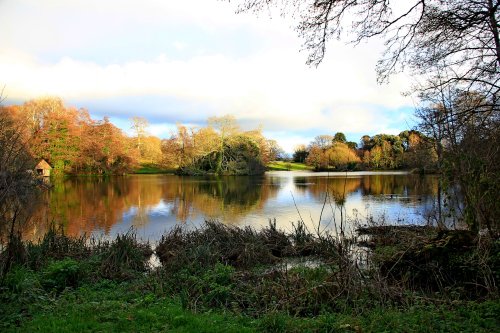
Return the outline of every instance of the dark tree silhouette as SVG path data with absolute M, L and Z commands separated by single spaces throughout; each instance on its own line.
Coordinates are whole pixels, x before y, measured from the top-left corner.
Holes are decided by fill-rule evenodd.
M 500 49 L 499 26 L 499 0 L 423 0 L 401 1 L 377 0 L 307 0 L 303 1 L 291 0 L 241 0 L 239 11 L 251 11 L 260 12 L 271 6 L 278 6 L 284 15 L 290 15 L 298 19 L 296 30 L 304 39 L 304 48 L 309 51 L 308 64 L 317 65 L 324 59 L 328 40 L 340 37 L 345 32 L 354 44 L 376 37 L 385 39 L 386 50 L 377 67 L 378 78 L 380 82 L 386 81 L 391 74 L 407 69 L 411 74 L 424 75 L 429 81 L 419 90 L 428 91 L 443 85 L 458 84 L 470 91 L 479 91 L 487 97 L 498 94 L 499 84 Z

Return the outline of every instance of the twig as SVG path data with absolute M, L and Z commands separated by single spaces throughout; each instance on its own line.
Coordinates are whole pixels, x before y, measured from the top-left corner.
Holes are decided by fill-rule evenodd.
M 305 224 L 305 223 L 302 217 L 295 201 L 292 191 L 290 191 L 294 204 L 295 207 L 297 211 L 300 218 L 301 222 Z

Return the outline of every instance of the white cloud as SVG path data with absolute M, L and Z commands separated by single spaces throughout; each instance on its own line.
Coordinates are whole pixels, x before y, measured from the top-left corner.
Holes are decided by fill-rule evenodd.
M 394 111 L 411 104 L 411 100 L 400 95 L 408 81 L 402 76 L 396 76 L 389 85 L 376 85 L 374 66 L 383 46 L 374 42 L 353 48 L 338 42 L 330 43 L 324 63 L 315 69 L 305 66 L 306 53 L 298 53 L 300 41 L 284 20 L 233 14 L 234 6 L 218 1 L 175 2 L 162 0 L 141 2 L 139 8 L 136 1 L 51 1 L 48 9 L 38 1 L 7 1 L 0 4 L 0 29 L 12 32 L 0 54 L 0 84 L 6 84 L 7 98 L 21 100 L 47 95 L 59 96 L 66 100 L 77 100 L 84 104 L 99 105 L 99 101 L 113 99 L 117 106 L 114 110 L 128 110 L 131 114 L 121 116 L 128 117 L 146 112 L 160 122 L 164 119 L 177 119 L 181 122 L 189 117 L 175 109 L 159 104 L 144 110 L 145 105 L 139 101 L 130 106 L 128 97 L 143 96 L 157 96 L 191 105 L 185 109 L 203 118 L 230 113 L 252 124 L 262 124 L 267 131 L 288 131 L 281 139 L 288 150 L 306 136 L 293 136 L 293 132 L 303 132 L 312 129 L 325 132 L 370 133 L 394 126 Z M 155 44 L 147 51 L 155 57 L 109 62 L 92 61 L 78 55 L 82 44 L 100 56 L 100 47 L 116 36 L 130 36 L 130 45 L 150 31 L 173 37 L 169 45 L 178 51 L 197 48 L 192 41 L 178 38 L 179 30 L 194 23 L 212 37 L 215 46 L 200 46 L 204 52 L 174 57 Z M 223 39 L 224 34 L 232 29 L 242 36 L 234 45 L 226 45 Z M 246 38 L 259 41 L 259 47 L 238 54 L 238 49 L 245 50 Z M 23 15 L 26 26 L 13 30 L 16 15 Z M 171 124 L 155 126 L 154 132 L 165 132 Z M 51 60 L 43 60 L 43 52 L 53 52 Z M 20 13 L 29 6 L 33 11 L 25 14 Z M 31 25 L 29 20 L 36 16 L 35 25 Z M 75 53 L 68 50 L 76 47 L 79 51 Z M 47 15 L 36 15 L 37 10 Z M 109 114 L 116 117 L 121 114 Z
M 151 124 L 148 129 L 148 131 L 151 135 L 159 137 L 167 137 L 171 135 L 176 134 L 177 130 L 176 126 L 173 124 Z

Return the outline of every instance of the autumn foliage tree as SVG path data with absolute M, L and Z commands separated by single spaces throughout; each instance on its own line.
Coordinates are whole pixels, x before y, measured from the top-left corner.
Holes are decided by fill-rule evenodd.
M 204 173 L 245 175 L 263 173 L 265 169 L 265 161 L 269 159 L 269 149 L 267 141 L 262 135 L 259 130 L 246 132 L 241 131 L 233 116 L 226 116 L 219 118 L 209 118 L 209 126 L 198 129 L 189 129 L 179 124 L 177 133 L 162 141 L 162 149 L 166 165 L 177 168 L 180 174 L 206 174 Z
M 149 122 L 145 118 L 141 117 L 133 117 L 131 120 L 132 124 L 131 129 L 133 133 L 134 148 L 140 153 L 139 161 L 141 164 L 160 165 L 162 161 L 161 140 L 157 137 L 153 136 L 148 133 Z
M 325 170 L 330 169 L 341 170 L 354 169 L 361 161 L 355 150 L 348 145 L 344 134 L 339 132 L 335 136 L 325 135 L 319 135 L 309 144 L 308 155 L 305 161 L 306 164 L 312 166 L 316 170 Z
M 43 159 L 47 160 L 52 167 L 55 174 L 72 173 L 96 173 L 100 174 L 121 173 L 131 170 L 135 165 L 138 158 L 138 149 L 134 147 L 132 140 L 125 135 L 122 131 L 112 124 L 106 118 L 102 121 L 92 120 L 87 110 L 74 108 L 65 106 L 60 98 L 43 98 L 29 101 L 19 106 L 11 106 L 6 108 L 12 115 L 15 122 L 26 124 L 20 132 L 27 143 L 27 147 L 32 157 L 36 160 Z
M 122 174 L 129 171 L 136 166 L 139 156 L 138 149 L 134 147 L 133 140 L 125 136 L 120 129 L 110 123 L 108 117 L 101 121 L 94 121 L 84 124 L 82 131 L 82 139 L 80 147 L 81 155 L 75 162 L 73 166 L 73 170 L 78 173 L 113 174 Z
M 0 108 L 0 236 L 5 236 L 7 227 L 13 227 L 15 221 L 19 220 L 22 212 L 32 199 L 33 192 L 36 192 L 36 185 L 34 175 L 28 170 L 32 170 L 35 164 L 33 157 L 30 153 L 26 134 L 24 130 L 26 124 L 18 122 L 13 116 L 12 109 Z
M 358 154 L 361 158 L 366 168 L 377 169 L 419 169 L 422 171 L 431 171 L 436 170 L 437 157 L 431 139 L 420 132 L 414 130 L 401 132 L 399 135 L 378 134 L 371 137 L 366 135 L 361 138 L 361 145 Z

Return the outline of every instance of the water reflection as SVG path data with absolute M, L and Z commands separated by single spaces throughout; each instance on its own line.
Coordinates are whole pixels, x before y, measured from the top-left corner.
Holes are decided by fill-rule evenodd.
M 424 212 L 433 206 L 438 188 L 437 177 L 400 174 L 348 173 L 336 174 L 284 172 L 272 172 L 260 177 L 181 177 L 170 175 L 136 175 L 121 177 L 97 178 L 83 177 L 54 182 L 54 188 L 41 198 L 31 222 L 25 227 L 24 236 L 35 240 L 46 231 L 47 222 L 54 221 L 62 226 L 69 235 L 108 235 L 112 237 L 119 232 L 126 232 L 131 226 L 136 229 L 140 237 L 154 240 L 178 222 L 196 227 L 206 219 L 217 219 L 227 224 L 261 226 L 267 224 L 268 218 L 276 218 L 280 226 L 288 228 L 301 217 L 314 229 L 319 224 L 324 228 L 332 228 L 332 223 L 341 218 L 337 207 L 342 206 L 344 214 L 384 215 L 390 220 L 399 220 L 403 215 L 407 222 L 422 222 Z

